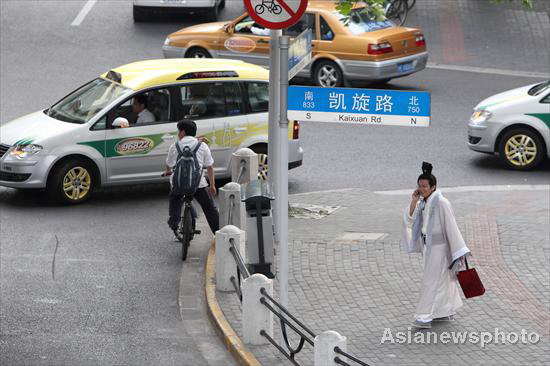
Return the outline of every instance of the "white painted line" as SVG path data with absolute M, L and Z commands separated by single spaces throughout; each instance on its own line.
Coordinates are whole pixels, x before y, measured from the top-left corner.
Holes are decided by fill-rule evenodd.
M 477 73 L 492 74 L 510 76 L 528 77 L 533 78 L 546 79 L 550 78 L 550 74 L 537 72 L 519 71 L 502 69 L 490 68 L 484 68 L 468 66 L 450 65 L 444 64 L 432 63 L 428 62 L 427 68 L 434 69 L 438 69 L 456 71 L 460 71 Z
M 456 187 L 438 188 L 441 192 L 446 193 L 480 192 L 497 192 L 520 191 L 550 191 L 550 185 L 488 185 L 486 186 L 462 186 Z M 405 189 L 403 190 L 375 191 L 372 193 L 383 195 L 411 195 L 413 190 L 414 189 Z
M 77 16 L 71 24 L 71 26 L 80 26 L 80 25 L 89 12 L 93 7 L 97 1 L 98 0 L 88 0 L 81 10 Z

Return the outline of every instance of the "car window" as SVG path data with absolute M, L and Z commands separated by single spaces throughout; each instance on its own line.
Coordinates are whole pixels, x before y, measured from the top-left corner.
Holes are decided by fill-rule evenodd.
M 299 21 L 290 27 L 283 30 L 283 34 L 292 37 L 296 37 L 300 34 L 307 29 L 312 29 L 312 39 L 316 39 L 315 22 L 315 14 L 305 13 L 300 19 Z
M 129 127 L 133 127 L 161 123 L 173 122 L 174 120 L 171 105 L 171 92 L 170 88 L 160 88 L 136 94 L 129 98 L 112 110 L 109 114 L 108 125 L 112 127 L 112 122 L 118 117 L 122 117 L 127 119 L 129 123 Z
M 270 30 L 265 28 L 261 25 L 256 23 L 249 15 L 235 25 L 235 33 L 244 34 L 248 34 L 262 36 L 270 36 Z
M 246 92 L 248 97 L 250 108 L 251 113 L 268 112 L 269 98 L 269 91 L 267 83 L 251 82 L 246 84 Z
M 106 128 L 107 124 L 107 116 L 104 116 L 96 122 L 92 127 L 91 130 L 103 130 Z
M 321 40 L 333 40 L 334 38 L 334 33 L 324 18 L 321 15 L 320 20 L 320 26 Z
M 181 92 L 183 115 L 187 118 L 197 119 L 229 116 L 241 114 L 244 110 L 242 96 L 237 83 L 233 82 L 221 83 L 223 82 L 216 82 L 212 83 L 201 83 L 185 85 L 181 87 Z
M 550 94 L 546 95 L 540 102 L 541 103 L 550 104 Z
M 109 104 L 130 90 L 112 81 L 101 78 L 97 78 L 76 90 L 64 98 L 47 110 L 47 115 L 51 117 L 65 122 L 81 124 L 85 123 L 95 116 L 99 112 Z
M 550 89 L 550 81 L 548 81 L 536 85 L 529 90 L 528 93 L 528 94 L 532 96 L 536 96 L 541 94 Z
M 357 35 L 367 32 L 369 32 L 387 28 L 395 26 L 395 25 L 391 20 L 377 21 L 371 18 L 371 17 L 365 9 L 366 8 L 359 8 L 351 10 L 349 17 L 345 17 L 344 15 L 339 12 L 334 12 L 334 14 L 345 27 L 349 29 L 352 34 Z

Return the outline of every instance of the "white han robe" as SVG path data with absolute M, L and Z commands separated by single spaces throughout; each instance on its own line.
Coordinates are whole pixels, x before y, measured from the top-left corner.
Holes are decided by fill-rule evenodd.
M 460 295 L 460 286 L 456 277 L 456 272 L 458 265 L 457 259 L 470 253 L 463 239 L 458 227 L 449 201 L 441 195 L 440 191 L 436 191 L 429 196 L 426 202 L 419 201 L 411 217 L 408 207 L 404 213 L 401 246 L 406 253 L 424 253 L 424 270 L 420 295 L 415 314 L 416 321 L 427 322 L 437 318 L 454 315 L 459 307 L 463 304 Z M 453 267 L 449 269 L 453 262 Z

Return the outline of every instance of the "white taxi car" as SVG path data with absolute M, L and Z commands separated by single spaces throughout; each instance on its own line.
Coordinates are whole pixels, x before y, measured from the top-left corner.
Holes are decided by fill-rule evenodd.
M 538 166 L 544 157 L 550 157 L 550 80 L 497 94 L 482 101 L 475 108 L 468 125 L 468 147 L 472 150 L 487 153 L 497 153 L 502 160 L 508 167 L 519 170 L 530 170 Z
M 217 177 L 230 177 L 230 157 L 237 148 L 248 147 L 258 153 L 261 164 L 260 176 L 266 176 L 268 116 L 268 71 L 261 67 L 236 60 L 220 60 L 171 59 L 142 61 L 115 68 L 74 91 L 49 108 L 25 116 L 0 126 L 0 186 L 19 188 L 46 188 L 55 197 L 66 203 L 79 203 L 88 198 L 95 187 L 100 186 L 162 182 L 168 179 L 160 176 L 169 147 L 176 139 L 178 121 L 184 118 L 195 119 L 198 129 L 197 134 L 207 137 L 215 161 L 214 168 Z M 299 139 L 299 123 L 289 123 L 289 168 L 301 166 L 303 153 Z

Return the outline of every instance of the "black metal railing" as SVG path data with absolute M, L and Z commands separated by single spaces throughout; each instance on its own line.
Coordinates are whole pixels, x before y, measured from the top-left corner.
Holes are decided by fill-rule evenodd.
M 346 358 L 355 362 L 362 366 L 369 366 L 368 364 L 349 354 L 341 350 L 339 347 L 334 347 L 334 352 L 339 355 L 346 357 Z M 340 357 L 336 356 L 334 359 L 334 362 L 340 365 L 347 366 L 351 366 L 350 364 L 342 360 Z
M 282 347 L 263 330 L 259 333 L 263 336 L 273 345 L 289 360 L 296 366 L 300 366 L 295 357 L 303 348 L 305 341 L 314 347 L 314 342 L 315 334 L 295 317 L 283 306 L 271 297 L 264 288 L 261 288 L 260 292 L 263 296 L 259 301 L 270 310 L 273 314 L 279 318 L 281 326 L 281 330 L 287 350 Z M 289 340 L 287 332 L 287 326 L 300 336 L 300 341 L 296 347 L 292 347 Z M 291 319 L 295 324 L 290 321 Z
M 236 248 L 234 238 L 229 239 L 230 246 L 229 250 L 233 257 L 237 266 L 237 279 L 233 276 L 230 277 L 230 280 L 238 296 L 240 301 L 242 302 L 241 279 L 241 275 L 245 279 L 250 277 L 250 273 L 238 249 Z
M 233 194 L 232 193 L 229 197 L 230 202 L 228 216 L 228 225 L 233 225 L 233 210 L 235 206 L 235 195 Z
M 243 158 L 240 163 L 240 169 L 237 181 L 237 183 L 242 184 L 242 182 L 241 180 L 245 171 L 246 171 L 246 162 Z

